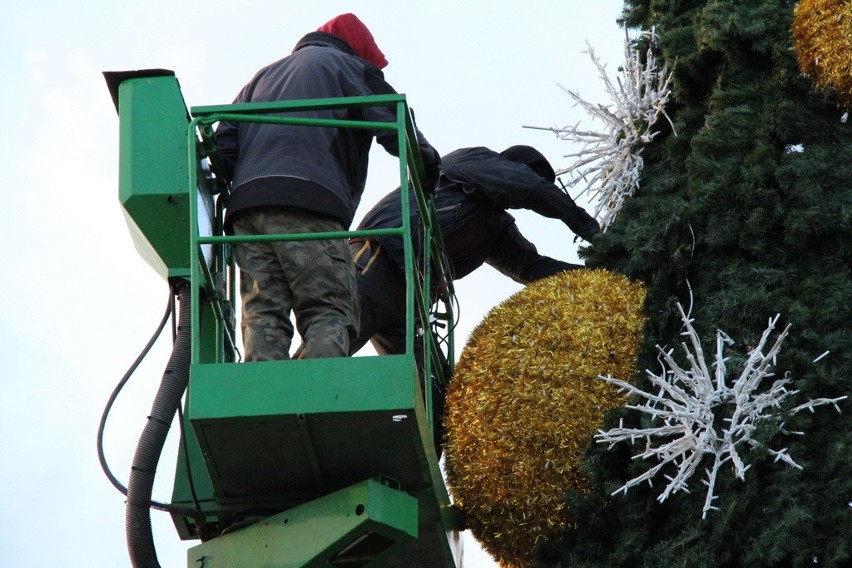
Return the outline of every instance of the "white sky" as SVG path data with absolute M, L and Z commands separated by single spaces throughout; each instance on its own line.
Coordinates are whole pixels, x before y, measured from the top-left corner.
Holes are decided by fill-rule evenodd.
M 616 24 L 622 0 L 432 1 L 414 2 L 380 0 L 363 3 L 317 0 L 302 3 L 277 1 L 93 0 L 85 2 L 33 1 L 6 3 L 0 25 L 1 98 L 4 133 L 0 139 L 0 169 L 5 220 L 0 229 L 4 271 L 0 311 L 0 428 L 5 435 L 0 463 L 0 564 L 7 568 L 42 566 L 116 567 L 129 565 L 124 532 L 124 501 L 100 471 L 95 446 L 96 427 L 111 391 L 154 331 L 169 298 L 167 285 L 135 252 L 117 200 L 118 120 L 101 71 L 161 67 L 175 70 L 188 106 L 228 103 L 258 68 L 290 52 L 299 38 L 339 13 L 353 11 L 368 25 L 389 61 L 385 76 L 416 111 L 419 128 L 442 154 L 464 146 L 484 145 L 498 151 L 520 142 L 538 147 L 557 169 L 571 165 L 564 155 L 576 149 L 547 132 L 523 129 L 522 125 L 559 126 L 590 120 L 555 83 L 580 92 L 585 99 L 607 103 L 596 70 L 585 53 L 587 39 L 614 75 L 622 57 L 623 33 Z M 107 456 L 116 475 L 126 483 L 133 452 L 168 356 L 167 337 L 137 372 L 113 411 L 107 430 Z M 456 284 L 462 311 L 456 338 L 460 351 L 468 335 L 490 309 L 520 288 L 488 266 Z M 547 255 L 577 263 L 573 234 L 562 223 L 518 212 L 520 230 Z M 181 542 L 167 514 L 152 513 L 158 558 L 164 567 L 186 566 L 185 549 L 197 542 Z M 379 149 L 373 153 L 368 187 L 356 220 L 396 184 L 395 161 Z M 161 462 L 154 499 L 169 500 L 175 450 L 169 445 Z M 482 568 L 496 566 L 466 532 L 465 567 Z

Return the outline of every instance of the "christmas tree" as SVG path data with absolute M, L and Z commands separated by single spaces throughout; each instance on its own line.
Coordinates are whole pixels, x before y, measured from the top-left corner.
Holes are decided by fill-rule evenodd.
M 744 2 L 710 1 L 627 0 L 623 17 L 629 30 L 655 30 L 640 39 L 671 73 L 671 93 L 657 134 L 642 147 L 643 166 L 637 188 L 601 237 L 583 251 L 587 266 L 615 271 L 646 284 L 646 322 L 637 368 L 648 371 L 629 378 L 635 386 L 634 408 L 619 408 L 608 413 L 601 430 L 637 432 L 660 429 L 667 417 L 641 411 L 641 393 L 661 394 L 672 367 L 704 357 L 710 385 L 723 386 L 705 406 L 716 432 L 730 434 L 747 402 L 765 394 L 769 403 L 748 422 L 745 442 L 724 458 L 712 477 L 713 459 L 701 459 L 718 439 L 693 440 L 694 475 L 652 453 L 641 458 L 651 438 L 636 437 L 636 445 L 599 435 L 588 447 L 585 465 L 592 491 L 566 496 L 574 525 L 562 538 L 540 545 L 534 567 L 773 567 L 852 566 L 852 402 L 841 398 L 852 393 L 852 122 L 847 121 L 852 102 L 852 2 L 763 0 Z M 752 364 L 763 365 L 751 388 L 722 404 L 739 376 Z M 661 431 L 660 447 L 678 435 Z M 661 463 L 658 474 L 631 485 Z M 816 409 L 806 403 L 817 400 L 834 402 Z

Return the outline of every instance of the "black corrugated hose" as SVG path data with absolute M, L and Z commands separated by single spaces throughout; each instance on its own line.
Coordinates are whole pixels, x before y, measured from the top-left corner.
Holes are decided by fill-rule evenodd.
M 126 539 L 133 568 L 159 568 L 153 537 L 150 514 L 151 500 L 156 470 L 170 427 L 188 384 L 191 355 L 191 340 L 190 329 L 191 309 L 190 284 L 185 280 L 177 279 L 172 282 L 173 291 L 178 297 L 180 305 L 177 336 L 159 388 L 154 399 L 150 415 L 137 444 L 127 488 L 126 519 Z

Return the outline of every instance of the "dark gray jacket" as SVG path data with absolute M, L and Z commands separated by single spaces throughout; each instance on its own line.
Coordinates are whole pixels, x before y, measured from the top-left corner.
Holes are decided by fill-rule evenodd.
M 513 218 L 505 209 L 529 209 L 543 216 L 561 220 L 576 234 L 588 241 L 599 232 L 599 224 L 566 194 L 525 165 L 508 159 L 485 147 L 461 148 L 442 157 L 441 166 L 442 187 L 435 193 L 435 205 L 446 250 L 455 279 L 462 278 L 486 262 L 514 280 L 524 284 L 577 266 L 539 254 L 535 246 L 520 233 Z M 401 225 L 400 189 L 396 188 L 368 212 L 358 228 L 366 229 L 396 227 Z M 398 266 L 403 267 L 402 239 L 395 237 L 377 238 Z M 411 225 L 413 229 L 415 250 L 419 252 L 422 242 L 422 227 L 415 203 L 412 198 Z
M 398 155 L 397 137 L 394 131 L 275 125 L 246 122 L 222 122 L 216 130 L 217 142 L 231 186 L 227 207 L 226 227 L 230 217 L 242 209 L 259 206 L 292 206 L 335 217 L 348 228 L 361 198 L 366 181 L 369 151 L 373 137 L 392 155 Z M 378 68 L 355 55 L 350 46 L 335 35 L 313 31 L 301 39 L 292 54 L 260 70 L 235 98 L 234 103 L 333 98 L 396 93 Z M 395 113 L 392 108 L 385 106 L 286 113 L 291 116 L 395 122 Z M 418 132 L 424 165 L 434 170 L 439 166 L 439 155 Z

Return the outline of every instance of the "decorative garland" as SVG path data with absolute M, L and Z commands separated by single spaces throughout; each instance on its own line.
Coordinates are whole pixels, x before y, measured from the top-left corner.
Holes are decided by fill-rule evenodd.
M 839 101 L 848 108 L 852 108 L 852 0 L 804 0 L 795 7 L 792 28 L 792 35 L 795 55 L 800 69 L 817 87 L 824 89 L 829 88 L 834 90 Z
M 626 397 L 598 376 L 632 377 L 635 373 L 635 356 L 642 337 L 644 285 L 609 271 L 581 269 L 559 274 L 533 283 L 493 309 L 472 334 L 458 364 L 447 394 L 445 461 L 448 481 L 453 497 L 466 516 L 468 527 L 485 548 L 505 566 L 528 566 L 538 540 L 561 535 L 572 522 L 563 498 L 567 491 L 586 493 L 586 480 L 580 468 L 585 450 L 609 409 L 626 404 Z

